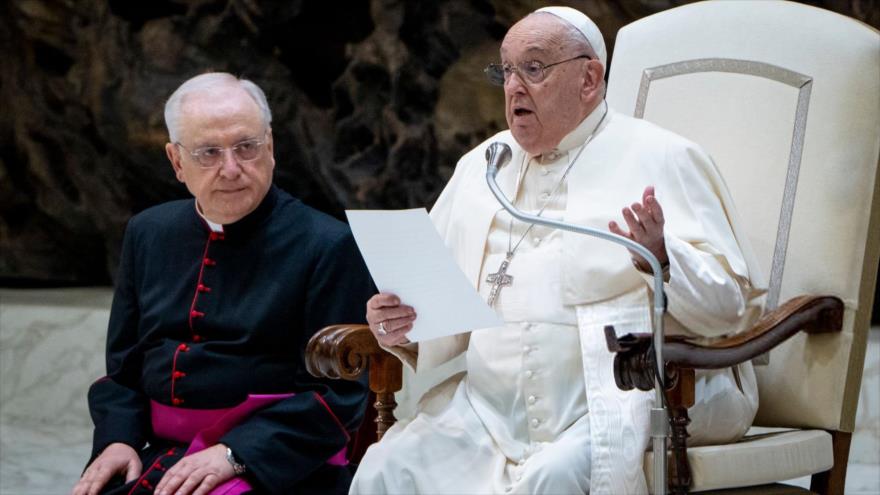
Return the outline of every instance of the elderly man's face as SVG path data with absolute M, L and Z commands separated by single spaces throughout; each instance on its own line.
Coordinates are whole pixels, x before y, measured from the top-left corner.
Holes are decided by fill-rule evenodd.
M 188 95 L 183 102 L 179 125 L 181 146 L 170 143 L 165 147 L 177 177 L 195 197 L 204 215 L 211 221 L 223 224 L 233 223 L 255 210 L 267 193 L 272 181 L 274 161 L 271 131 L 265 127 L 259 108 L 253 99 L 241 88 L 229 86 Z M 218 166 L 204 169 L 190 152 L 207 147 L 225 148 Z M 231 148 L 237 144 L 255 139 L 263 142 L 255 159 L 244 161 L 236 157 Z
M 524 81 L 519 74 L 512 74 L 504 84 L 507 123 L 516 141 L 528 152 L 534 155 L 550 151 L 558 145 L 562 138 L 574 129 L 586 115 L 590 102 L 585 100 L 586 59 L 578 59 L 545 69 L 546 78 L 538 84 L 531 84 Z M 501 62 L 515 66 L 524 62 L 537 61 L 547 65 L 584 54 L 566 38 L 567 31 L 562 21 L 549 14 L 529 16 L 514 25 L 505 36 L 501 48 Z

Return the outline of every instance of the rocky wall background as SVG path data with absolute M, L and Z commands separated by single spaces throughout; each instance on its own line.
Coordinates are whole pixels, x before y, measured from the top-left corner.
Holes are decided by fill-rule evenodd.
M 162 150 L 167 138 L 161 111 L 166 97 L 184 79 L 210 69 L 234 72 L 256 81 L 266 92 L 273 110 L 277 165 L 276 182 L 309 204 L 339 216 L 344 208 L 401 208 L 432 204 L 462 152 L 505 127 L 501 91 L 483 82 L 482 67 L 497 59 L 497 49 L 508 26 L 527 13 L 546 4 L 568 4 L 589 14 L 604 31 L 611 53 L 617 29 L 635 19 L 688 2 L 684 0 L 551 1 L 505 0 L 299 0 L 7 0 L 0 3 L 0 237 L 0 285 L 111 284 L 125 221 L 134 213 L 160 202 L 188 195 L 175 180 Z M 880 0 L 809 0 L 813 4 L 880 26 Z

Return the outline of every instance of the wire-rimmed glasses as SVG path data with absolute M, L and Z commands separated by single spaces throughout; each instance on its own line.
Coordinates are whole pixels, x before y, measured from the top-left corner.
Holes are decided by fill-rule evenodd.
M 191 151 L 179 142 L 173 143 L 191 155 L 198 165 L 202 168 L 214 168 L 222 164 L 227 149 L 231 151 L 236 161 L 240 163 L 252 161 L 258 158 L 264 145 L 268 142 L 265 134 L 263 138 L 254 138 L 241 141 L 229 147 L 216 147 L 212 146 L 199 148 Z
M 529 84 L 537 84 L 543 81 L 546 77 L 546 69 L 567 62 L 583 58 L 592 59 L 589 55 L 585 54 L 548 64 L 533 60 L 520 63 L 515 65 L 507 63 L 505 64 L 490 64 L 483 70 L 489 82 L 502 87 L 514 72 L 518 73 L 523 81 Z

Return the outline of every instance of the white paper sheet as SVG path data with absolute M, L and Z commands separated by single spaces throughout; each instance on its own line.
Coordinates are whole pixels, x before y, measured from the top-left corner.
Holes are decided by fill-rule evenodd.
M 416 342 L 504 324 L 482 299 L 455 262 L 424 208 L 407 210 L 347 210 L 346 214 L 357 244 L 376 285 L 380 291 L 396 294 L 403 303 L 413 307 L 417 315 L 413 329 L 406 335 L 410 341 Z

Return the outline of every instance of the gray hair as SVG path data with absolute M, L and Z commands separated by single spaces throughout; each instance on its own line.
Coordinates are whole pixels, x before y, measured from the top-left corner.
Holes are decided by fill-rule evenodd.
M 602 64 L 603 68 L 601 84 L 605 87 L 604 78 L 606 69 L 603 62 L 597 54 L 592 45 L 583 33 L 575 27 L 561 19 L 560 20 L 566 30 L 564 37 L 569 43 L 580 51 L 589 55 L 593 60 L 597 60 Z M 542 12 L 538 12 L 540 15 Z
M 213 72 L 199 75 L 189 79 L 176 89 L 168 99 L 164 108 L 164 117 L 169 136 L 170 142 L 177 142 L 180 134 L 179 123 L 181 114 L 182 104 L 185 97 L 194 93 L 224 86 L 237 85 L 247 93 L 255 102 L 259 108 L 266 128 L 270 126 L 272 119 L 271 112 L 265 94 L 256 84 L 249 80 L 239 78 L 231 74 L 222 72 Z

